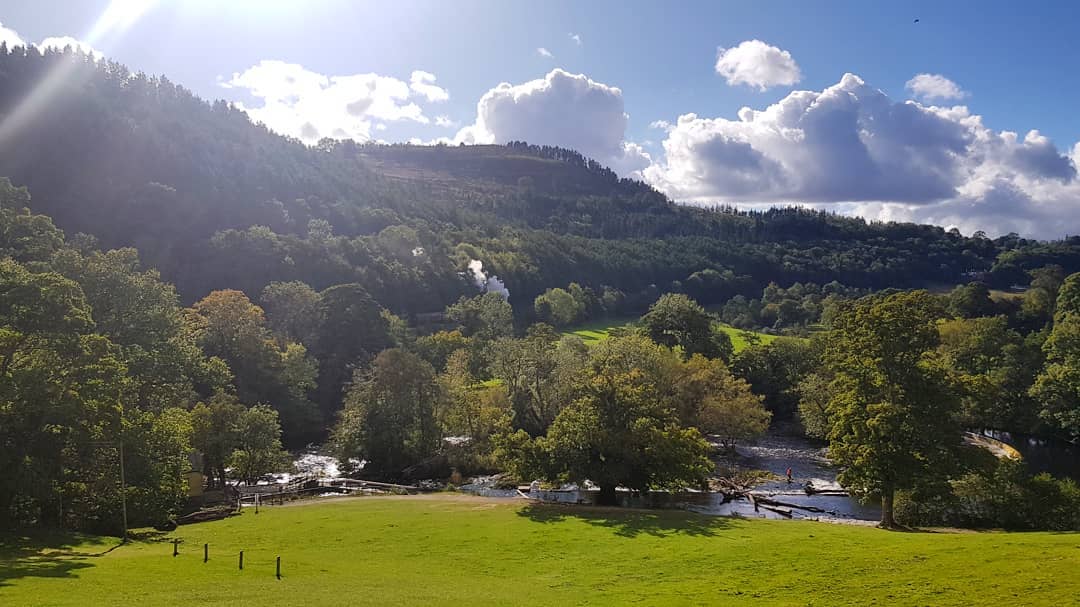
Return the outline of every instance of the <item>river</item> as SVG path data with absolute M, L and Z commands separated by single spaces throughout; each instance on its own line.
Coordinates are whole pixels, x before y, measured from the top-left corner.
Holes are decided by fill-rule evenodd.
M 736 456 L 722 457 L 716 461 L 724 467 L 734 466 L 746 470 L 765 470 L 776 477 L 757 484 L 752 491 L 757 495 L 765 495 L 787 503 L 819 508 L 825 512 L 817 513 L 792 509 L 792 518 L 803 518 L 874 521 L 879 519 L 879 509 L 874 505 L 863 505 L 852 497 L 832 495 L 807 495 L 803 488 L 808 481 L 818 490 L 841 490 L 836 480 L 837 471 L 828 460 L 823 447 L 801 437 L 776 435 L 764 437 L 752 444 L 736 446 Z M 621 506 L 645 508 L 680 508 L 705 514 L 765 518 L 788 518 L 764 508 L 756 508 L 746 499 L 727 500 L 721 493 L 691 492 L 670 493 L 662 492 L 646 493 L 619 491 L 618 498 Z M 559 490 L 530 492 L 530 496 L 546 501 L 560 503 L 594 504 L 598 493 L 594 490 L 584 490 L 572 485 Z M 493 497 L 519 497 L 516 490 L 494 489 L 492 477 L 484 477 L 462 487 L 463 491 Z M 789 484 L 785 478 L 788 467 L 792 470 L 793 482 Z
M 991 430 L 982 430 L 981 434 L 1006 443 L 1015 448 L 1021 455 L 1032 473 L 1047 472 L 1056 477 L 1066 477 L 1080 482 L 1080 445 L 1072 444 L 1064 441 L 1037 437 L 1023 434 Z

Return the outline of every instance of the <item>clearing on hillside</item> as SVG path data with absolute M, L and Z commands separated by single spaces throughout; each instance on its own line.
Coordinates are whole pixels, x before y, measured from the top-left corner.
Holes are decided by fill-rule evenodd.
M 634 323 L 638 318 L 606 318 L 592 321 L 564 329 L 562 333 L 578 336 L 588 345 L 593 345 L 608 338 L 612 329 Z M 746 348 L 749 344 L 743 335 L 744 331 L 723 323 L 716 323 L 722 331 L 728 335 L 732 342 L 733 348 L 736 353 Z M 762 344 L 766 344 L 775 340 L 779 336 L 764 333 L 749 331 L 748 333 L 755 334 Z

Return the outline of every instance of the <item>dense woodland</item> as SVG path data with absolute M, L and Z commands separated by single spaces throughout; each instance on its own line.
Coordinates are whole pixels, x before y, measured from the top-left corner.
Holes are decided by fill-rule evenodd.
M 344 463 L 367 461 L 358 474 L 391 479 L 504 470 L 521 479 L 592 480 L 608 498 L 618 485 L 642 490 L 703 486 L 714 467 L 707 456 L 782 423 L 828 442 L 846 485 L 909 523 L 1077 528 L 1077 485 L 979 457 L 959 445 L 960 429 L 996 428 L 1076 441 L 1080 432 L 1080 237 L 1054 243 L 970 235 L 932 226 L 873 222 L 793 207 L 758 212 L 682 206 L 569 150 L 515 143 L 504 146 L 381 146 L 326 140 L 313 147 L 271 133 L 225 102 L 206 103 L 178 85 L 79 54 L 0 48 L 0 126 L 33 88 L 52 74 L 52 99 L 0 134 L 0 378 L 0 524 L 38 524 L 116 532 L 122 443 L 132 524 L 158 524 L 182 509 L 192 452 L 214 486 L 230 477 L 250 481 L 286 465 L 288 449 L 326 441 Z M 556 332 L 558 327 L 605 316 L 640 319 L 595 348 Z M 735 354 L 719 322 L 792 335 Z M 509 292 L 497 292 L 469 267 L 475 260 Z M 1015 286 L 1024 294 L 991 294 Z

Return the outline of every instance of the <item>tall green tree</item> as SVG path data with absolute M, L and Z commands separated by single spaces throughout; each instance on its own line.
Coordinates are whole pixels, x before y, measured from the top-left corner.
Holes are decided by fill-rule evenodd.
M 451 354 L 443 372 L 437 378 L 440 403 L 438 410 L 438 420 L 443 436 L 466 437 L 464 449 L 473 456 L 484 457 L 491 453 L 494 437 L 509 430 L 511 426 L 511 408 L 505 385 L 500 384 L 490 385 L 479 384 L 469 369 L 468 353 L 462 349 Z
M 729 362 L 733 349 L 729 336 L 715 326 L 715 319 L 696 302 L 683 294 L 665 294 L 658 299 L 641 319 L 641 324 L 645 332 L 654 342 L 669 347 L 681 347 L 687 359 L 694 354 L 700 354 L 710 358 L 719 358 Z
M 564 289 L 556 287 L 546 291 L 534 299 L 534 313 L 539 320 L 550 324 L 556 327 L 563 327 L 572 324 L 581 318 L 585 311 L 584 306 L 569 292 Z
M 556 341 L 549 336 L 541 334 L 519 339 L 502 339 L 494 342 L 491 369 L 492 377 L 499 380 L 507 392 L 513 412 L 514 428 L 523 429 L 532 436 L 539 436 L 545 433 L 558 414 L 576 395 L 579 382 L 577 376 L 583 367 L 587 354 L 584 347 L 572 340 Z
M 319 362 L 318 398 L 320 407 L 328 417 L 341 408 L 345 387 L 356 369 L 362 369 L 381 351 L 391 346 L 388 323 L 380 307 L 364 287 L 358 284 L 351 283 L 337 285 L 324 290 L 320 295 L 320 323 L 315 346 L 310 350 Z
M 1046 364 L 1031 389 L 1031 395 L 1041 403 L 1040 416 L 1058 432 L 1071 439 L 1080 438 L 1080 273 L 1067 276 L 1060 289 L 1055 309 L 1053 327 L 1045 344 Z
M 266 312 L 267 323 L 270 329 L 285 341 L 300 343 L 310 348 L 315 342 L 321 322 L 319 293 L 302 281 L 291 281 L 289 282 L 272 282 L 263 289 L 260 299 Z
M 434 455 L 441 440 L 437 423 L 438 386 L 432 366 L 416 355 L 400 349 L 390 349 L 382 352 L 374 360 L 368 373 L 358 370 L 346 396 L 345 406 L 334 429 L 332 440 L 337 457 L 346 467 L 353 459 L 366 460 L 364 474 L 388 478 L 399 478 L 404 469 Z
M 73 249 L 65 249 L 54 255 L 51 261 L 52 267 L 80 285 L 90 306 L 97 331 L 115 343 L 133 381 L 134 399 L 131 405 L 148 410 L 161 411 L 169 407 L 189 408 L 201 398 L 231 382 L 232 378 L 222 360 L 206 356 L 186 324 L 177 293 L 171 285 L 162 282 L 157 271 L 143 269 L 136 250 L 126 249 L 81 254 Z
M 799 399 L 798 385 L 808 375 L 820 366 L 822 345 L 821 340 L 811 340 L 787 337 L 781 337 L 767 344 L 751 345 L 734 356 L 731 365 L 732 372 L 750 384 L 755 393 L 763 396 L 766 406 L 780 419 L 790 418 L 797 409 Z
M 606 340 L 592 349 L 581 383 L 582 395 L 559 413 L 546 435 L 536 440 L 536 452 L 543 455 L 539 468 L 552 480 L 591 481 L 600 487 L 600 503 L 615 504 L 617 486 L 640 490 L 661 489 L 681 489 L 688 486 L 702 486 L 712 466 L 707 457 L 708 445 L 697 429 L 681 427 L 675 407 L 647 370 L 663 368 L 663 364 L 641 364 L 651 359 L 664 359 L 671 352 L 641 337 L 632 336 Z
M 239 443 L 239 420 L 245 409 L 232 393 L 220 391 L 205 403 L 198 403 L 191 411 L 192 445 L 201 455 L 208 487 L 224 487 L 226 483 L 226 467 L 234 450 Z
M 1012 429 L 1018 431 L 1034 431 L 1038 424 L 1038 409 L 1027 393 L 1042 365 L 1043 357 L 1037 343 L 1038 339 L 1026 339 L 1008 326 L 1008 319 L 1003 316 L 988 316 L 978 318 L 942 320 L 938 324 L 941 343 L 938 350 L 956 378 L 960 390 L 962 421 L 969 428 Z
M 317 372 L 315 361 L 308 357 L 306 347 L 290 342 L 281 347 L 267 328 L 262 309 L 254 304 L 239 290 L 214 291 L 193 306 L 191 316 L 201 347 L 209 354 L 227 362 L 235 377 L 235 390 L 240 402 L 249 405 L 268 404 L 280 413 L 288 444 L 301 445 L 317 437 L 323 418 L 309 396 L 315 388 Z
M 755 438 L 766 432 L 773 415 L 765 408 L 762 397 L 754 393 L 747 382 L 734 376 L 723 362 L 717 359 L 708 359 L 697 353 L 683 365 L 677 383 L 678 395 L 675 406 L 691 407 L 689 411 L 683 414 L 683 425 L 698 428 L 703 434 L 715 436 L 723 449 L 733 449 L 738 442 Z
M 277 411 L 265 405 L 256 405 L 240 412 L 236 421 L 236 431 L 237 443 L 229 459 L 234 475 L 251 485 L 263 475 L 280 470 L 288 464 L 289 454 L 282 449 L 281 438 L 282 433 Z
M 64 515 L 78 527 L 105 532 L 118 531 L 120 520 L 110 514 L 111 506 L 119 502 L 117 464 L 116 439 L 122 432 L 121 400 L 125 387 L 125 369 L 113 344 L 93 331 L 94 325 L 83 293 L 77 284 L 56 273 L 33 273 L 11 259 L 0 261 L 0 465 L 5 472 L 0 479 L 0 524 L 59 522 L 65 495 L 79 504 Z
M 949 294 L 947 300 L 948 313 L 957 318 L 976 318 L 998 314 L 997 307 L 990 296 L 989 288 L 986 284 L 979 282 L 972 282 L 965 285 L 956 286 Z
M 943 481 L 952 470 L 960 440 L 958 403 L 945 366 L 936 354 L 939 340 L 935 319 L 942 314 L 932 297 L 925 290 L 867 297 L 845 305 L 835 319 L 826 341 L 825 366 L 833 376 L 828 407 L 830 423 L 829 456 L 842 467 L 838 480 L 856 493 L 881 499 L 881 527 L 894 528 L 894 496 L 896 491 Z
M 446 317 L 458 324 L 463 335 L 489 342 L 502 337 L 513 337 L 513 310 L 509 302 L 498 293 L 488 292 L 471 298 L 461 297 L 458 302 L 446 308 Z

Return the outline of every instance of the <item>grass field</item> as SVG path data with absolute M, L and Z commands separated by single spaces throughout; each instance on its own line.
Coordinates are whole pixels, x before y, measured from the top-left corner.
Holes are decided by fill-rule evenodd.
M 588 345 L 592 345 L 608 338 L 611 329 L 635 322 L 638 318 L 603 318 L 578 325 L 562 330 L 563 334 L 571 334 L 579 337 Z
M 720 329 L 728 335 L 732 343 L 734 352 L 737 353 L 746 348 L 749 344 L 743 336 L 744 331 L 728 325 L 720 324 Z M 779 336 L 762 333 L 750 332 L 756 334 L 762 344 L 767 344 L 775 340 Z
M 618 318 L 616 319 L 600 319 L 565 329 L 562 333 L 575 335 L 579 337 L 589 346 L 608 338 L 611 329 L 634 322 L 637 318 Z M 747 343 L 742 335 L 743 331 L 727 325 L 719 324 L 721 330 L 728 334 L 736 353 L 747 347 Z M 768 343 L 775 340 L 778 336 L 761 333 L 757 333 L 762 343 Z
M 710 517 L 679 511 L 648 512 L 529 505 L 519 501 L 436 495 L 420 497 L 370 497 L 266 508 L 226 520 L 182 527 L 176 532 L 115 547 L 117 541 L 56 535 L 4 539 L 0 551 L 0 605 L 605 605 L 743 605 L 1070 605 L 1080 596 L 1080 535 L 1043 533 L 897 533 L 862 527 L 810 522 L 745 520 Z M 274 578 L 274 556 L 282 555 L 283 579 Z M 180 556 L 172 558 L 172 537 L 181 539 Z M 202 543 L 210 543 L 210 562 L 202 562 Z M 245 570 L 237 569 L 237 552 L 245 550 Z

